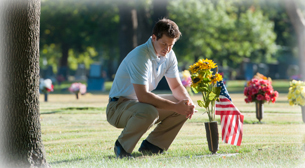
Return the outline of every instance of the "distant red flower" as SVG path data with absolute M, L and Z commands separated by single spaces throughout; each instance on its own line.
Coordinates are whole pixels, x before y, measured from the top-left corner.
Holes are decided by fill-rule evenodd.
M 54 86 L 52 84 L 50 88 L 46 88 L 46 91 L 49 92 L 53 91 L 54 90 Z
M 278 94 L 280 94 L 276 91 L 274 91 L 272 95 L 272 97 L 278 97 Z
M 261 85 L 268 85 L 268 84 L 267 80 L 259 80 L 258 84 L 259 83 Z
M 264 100 L 264 96 L 260 94 L 258 94 L 256 98 L 258 101 L 263 101 Z
M 277 98 L 273 97 L 271 99 L 272 103 L 275 103 L 276 99 Z
M 274 103 L 275 102 L 277 97 L 278 97 L 278 92 L 273 90 L 272 84 L 271 80 L 264 79 L 260 78 L 254 78 L 247 82 L 247 85 L 244 90 L 244 95 L 248 98 L 245 98 L 245 102 L 247 103 L 260 101 L 264 103 L 266 102 L 270 102 Z
M 251 95 L 254 95 L 258 93 L 259 92 L 259 88 L 257 87 L 255 87 L 250 90 L 251 91 Z
M 245 96 L 248 92 L 248 88 L 246 86 L 244 89 L 244 94 Z
M 265 94 L 264 101 L 265 99 L 268 103 L 270 101 L 271 97 L 267 94 Z
M 54 88 L 53 84 L 52 83 L 51 79 L 45 79 L 41 78 L 40 81 L 39 85 L 39 89 L 44 93 L 53 92 Z
M 246 98 L 245 97 L 245 101 L 248 103 L 252 102 L 252 97 L 250 96 Z

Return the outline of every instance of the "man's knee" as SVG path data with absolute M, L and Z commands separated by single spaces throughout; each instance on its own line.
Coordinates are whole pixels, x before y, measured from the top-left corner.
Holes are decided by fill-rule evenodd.
M 136 114 L 135 112 L 136 117 L 141 117 L 139 118 L 147 119 L 149 121 L 153 121 L 158 119 L 159 118 L 159 114 L 157 109 L 153 106 L 149 104 L 140 103 L 138 107 L 137 107 L 138 109 Z

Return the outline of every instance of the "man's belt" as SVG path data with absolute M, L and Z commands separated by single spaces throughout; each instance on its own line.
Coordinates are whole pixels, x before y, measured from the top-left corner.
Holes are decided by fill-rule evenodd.
M 110 96 L 109 101 L 109 102 L 118 101 L 119 99 L 120 98 L 113 97 L 111 98 Z

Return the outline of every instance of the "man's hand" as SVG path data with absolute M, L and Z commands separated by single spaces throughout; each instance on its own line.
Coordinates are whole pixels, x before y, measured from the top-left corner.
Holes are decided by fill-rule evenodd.
M 190 101 L 192 102 L 189 101 L 189 105 L 193 105 L 194 106 L 193 113 L 190 114 L 186 117 L 190 119 L 191 119 L 193 114 L 197 112 L 196 108 L 195 110 L 196 106 L 197 105 L 191 104 L 194 102 Z
M 139 102 L 144 103 L 150 104 L 158 108 L 170 111 L 174 111 L 180 114 L 187 116 L 185 117 L 190 119 L 194 113 L 194 112 L 198 112 L 195 110 L 195 106 L 191 100 L 188 100 L 187 96 L 183 95 L 182 97 L 186 97 L 186 98 L 176 103 L 172 101 L 165 99 L 162 98 L 158 96 L 153 93 L 146 91 L 148 90 L 146 85 L 133 84 Z
M 195 105 L 191 104 L 192 103 L 188 100 L 182 100 L 177 103 L 176 104 L 176 112 L 180 114 L 187 116 L 185 117 L 190 119 L 191 119 L 191 118 L 195 111 L 196 112 L 198 111 L 196 110 L 195 109 Z

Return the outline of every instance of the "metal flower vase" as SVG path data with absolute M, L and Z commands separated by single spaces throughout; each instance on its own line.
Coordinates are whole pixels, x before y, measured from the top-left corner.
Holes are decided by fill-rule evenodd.
M 305 122 L 305 106 L 301 106 L 302 117 L 304 124 Z
M 210 122 L 205 122 L 206 135 L 208 143 L 209 150 L 213 153 L 211 154 L 216 154 L 217 150 L 218 152 L 219 147 L 218 144 L 219 146 L 219 141 L 218 126 L 217 121 L 214 121 Z
M 79 99 L 79 92 L 77 92 L 76 94 L 75 92 L 76 99 Z
M 47 102 L 48 102 L 48 93 L 44 93 L 44 101 Z
M 265 104 L 261 101 L 257 101 L 259 102 L 256 102 L 256 117 L 259 121 L 260 123 L 263 118 L 264 113 L 263 104 Z

